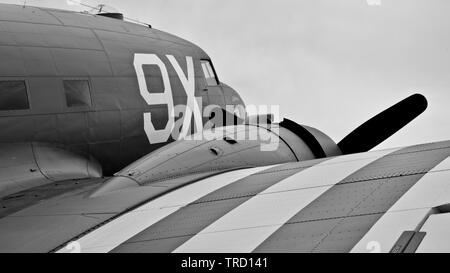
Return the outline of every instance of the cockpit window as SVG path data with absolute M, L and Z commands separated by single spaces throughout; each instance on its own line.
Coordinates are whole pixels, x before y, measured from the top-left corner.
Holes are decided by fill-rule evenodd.
M 66 103 L 68 107 L 82 107 L 91 106 L 91 99 L 89 82 L 86 80 L 65 80 L 63 81 L 66 98 Z
M 204 75 L 208 86 L 215 86 L 219 84 L 219 82 L 217 78 L 214 70 L 212 66 L 211 61 L 207 60 L 201 60 L 201 64 Z
M 27 92 L 27 88 L 25 82 L 26 81 L 0 81 L 0 111 L 15 110 L 22 110 L 29 109 L 29 104 Z

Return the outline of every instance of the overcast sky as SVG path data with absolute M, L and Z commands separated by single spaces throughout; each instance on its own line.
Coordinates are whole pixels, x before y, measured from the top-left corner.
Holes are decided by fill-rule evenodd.
M 292 119 L 299 123 L 316 127 L 331 136 L 337 142 L 352 130 L 372 116 L 413 93 L 420 92 L 428 98 L 429 106 L 425 113 L 378 148 L 394 147 L 426 142 L 450 139 L 450 15 L 450 1 L 445 0 L 186 0 L 87 0 L 81 2 L 91 5 L 102 3 L 111 5 L 128 17 L 148 22 L 156 28 L 176 35 L 195 43 L 204 49 L 211 57 L 221 80 L 237 90 L 247 104 L 280 104 L 281 115 Z M 33 5 L 86 11 L 86 7 L 69 6 L 65 0 L 27 0 L 28 5 Z M 0 2 L 22 4 L 23 0 L 9 0 Z M 366 2 L 381 2 L 380 5 L 370 5 Z

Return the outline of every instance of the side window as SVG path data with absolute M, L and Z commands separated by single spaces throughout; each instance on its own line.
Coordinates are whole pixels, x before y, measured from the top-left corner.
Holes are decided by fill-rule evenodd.
M 88 80 L 64 80 L 63 82 L 65 93 L 66 99 L 66 103 L 68 107 L 82 107 L 91 106 L 91 102 L 90 87 Z
M 211 61 L 207 60 L 201 60 L 201 64 L 204 75 L 208 86 L 215 86 L 219 84 L 219 82 L 217 78 L 214 70 L 212 66 Z
M 26 85 L 24 81 L 0 81 L 0 111 L 13 110 L 22 110 L 29 109 L 29 104 Z

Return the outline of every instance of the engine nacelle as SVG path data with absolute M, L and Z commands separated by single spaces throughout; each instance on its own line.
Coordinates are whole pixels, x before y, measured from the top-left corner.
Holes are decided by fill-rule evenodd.
M 286 163 L 340 155 L 340 151 L 336 144 L 327 135 L 316 129 L 300 125 L 287 119 L 278 124 L 247 124 L 217 128 L 193 135 L 185 139 L 171 143 L 151 153 L 128 166 L 119 172 L 91 196 L 96 196 L 130 187 L 147 185 L 179 177 L 190 176 L 196 177 L 200 174 L 214 174 L 229 170 Z

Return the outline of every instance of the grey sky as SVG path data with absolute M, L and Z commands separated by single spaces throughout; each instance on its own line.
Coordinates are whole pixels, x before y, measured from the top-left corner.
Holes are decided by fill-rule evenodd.
M 108 0 L 100 1 L 88 0 L 83 2 L 91 5 L 106 3 L 116 8 L 128 17 L 148 22 L 158 29 L 169 32 L 196 43 L 210 55 L 221 80 L 239 91 L 247 104 L 280 104 L 281 115 L 301 123 L 316 127 L 338 141 L 361 123 L 391 105 L 413 93 L 420 92 L 428 98 L 429 107 L 423 115 L 380 146 L 381 148 L 450 139 L 450 128 L 448 119 L 450 115 L 450 29 L 450 0 L 381 0 L 381 6 L 369 6 L 365 0 L 151 0 Z M 28 4 L 33 5 L 78 10 L 87 9 L 67 5 L 66 0 L 27 0 Z M 4 1 L 4 3 L 24 3 L 17 0 Z

